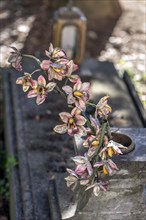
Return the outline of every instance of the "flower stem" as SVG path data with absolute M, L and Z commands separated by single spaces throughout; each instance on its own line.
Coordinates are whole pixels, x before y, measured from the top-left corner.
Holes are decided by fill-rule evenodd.
M 41 61 L 37 58 L 36 57 L 31 55 L 24 54 L 21 56 L 30 58 L 34 59 L 40 66 Z
M 86 104 L 96 108 L 96 105 L 94 103 L 88 102 Z
M 84 112 L 82 112 L 83 116 L 85 117 L 87 121 L 86 122 L 89 128 L 95 133 L 96 133 L 96 130 L 95 129 L 91 124 L 88 118 Z
M 95 157 L 93 156 L 98 155 L 102 147 L 103 143 L 104 136 L 107 125 L 107 122 L 103 123 L 103 124 L 101 128 L 101 134 L 100 139 L 99 146 L 95 152 L 92 157 Z
M 69 79 L 67 78 L 65 81 L 64 86 L 66 86 L 68 82 Z
M 62 92 L 58 86 L 56 85 L 55 89 L 56 87 L 56 89 L 64 99 L 66 99 L 66 95 Z
M 107 133 L 109 138 L 111 139 L 112 135 L 111 134 L 110 125 L 109 127 L 109 122 L 107 120 Z
M 40 69 L 38 69 L 34 71 L 30 74 L 32 75 L 37 72 L 42 70 Z

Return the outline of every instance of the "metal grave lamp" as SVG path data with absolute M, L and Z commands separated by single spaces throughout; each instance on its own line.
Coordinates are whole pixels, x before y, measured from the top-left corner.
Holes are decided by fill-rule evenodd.
M 59 8 L 55 13 L 54 15 L 53 34 L 53 43 L 54 47 L 59 47 L 63 48 L 66 52 L 69 59 L 73 59 L 75 63 L 79 64 L 82 62 L 84 54 L 85 47 L 86 33 L 86 18 L 82 11 L 78 8 L 76 7 L 72 7 L 72 1 L 70 1 L 68 5 L 69 6 Z

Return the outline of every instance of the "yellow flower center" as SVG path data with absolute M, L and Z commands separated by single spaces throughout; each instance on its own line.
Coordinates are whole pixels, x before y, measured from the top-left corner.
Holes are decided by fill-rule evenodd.
M 108 154 L 111 158 L 113 156 L 114 152 L 111 146 L 110 148 L 109 146 L 108 150 Z
M 73 124 L 74 120 L 73 118 L 69 118 L 69 124 Z
M 74 93 L 73 91 L 73 95 L 76 97 L 82 97 L 83 95 L 83 93 L 79 91 L 75 91 Z
M 58 73 L 61 71 L 61 68 L 53 68 L 54 71 Z
M 44 92 L 44 88 L 40 86 L 37 86 L 36 90 L 39 95 L 42 95 Z
M 74 119 L 73 118 L 69 118 L 68 124 L 69 122 L 69 127 L 73 129 L 74 127 Z
M 104 165 L 103 168 L 103 173 L 106 175 L 108 175 L 108 171 L 106 167 Z
M 99 145 L 99 141 L 98 140 L 94 140 L 91 145 L 94 147 L 94 146 L 98 146 Z

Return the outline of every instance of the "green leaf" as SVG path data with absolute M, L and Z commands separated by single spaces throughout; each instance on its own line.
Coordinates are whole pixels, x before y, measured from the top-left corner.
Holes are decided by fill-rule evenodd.
M 79 190 L 78 195 L 78 200 L 76 212 L 77 212 L 81 210 L 86 206 L 90 198 L 92 193 L 92 189 L 90 189 L 86 191 L 85 192 L 85 188 L 83 187 Z

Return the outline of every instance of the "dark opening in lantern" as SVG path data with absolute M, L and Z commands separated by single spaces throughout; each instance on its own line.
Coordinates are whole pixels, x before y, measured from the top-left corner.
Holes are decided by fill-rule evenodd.
M 82 11 L 79 8 L 70 6 L 69 4 L 67 7 L 62 7 L 57 10 L 54 15 L 53 35 L 53 43 L 54 47 L 59 47 L 63 48 L 66 52 L 69 59 L 73 59 L 77 64 L 81 63 L 83 59 L 85 47 L 86 31 L 86 18 Z

